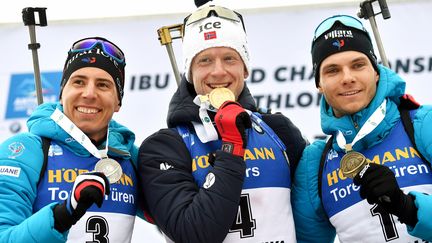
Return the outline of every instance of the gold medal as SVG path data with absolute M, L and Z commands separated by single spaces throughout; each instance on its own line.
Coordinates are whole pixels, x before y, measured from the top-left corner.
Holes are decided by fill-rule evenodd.
M 209 99 L 210 103 L 214 108 L 219 109 L 220 106 L 226 101 L 235 101 L 235 96 L 232 91 L 227 88 L 216 88 L 212 90 L 208 96 L 209 96 Z
M 112 184 L 120 180 L 121 177 L 123 173 L 121 165 L 116 161 L 113 159 L 107 158 L 103 158 L 96 163 L 95 167 L 95 171 L 104 173 L 104 174 L 108 179 L 110 184 Z
M 361 169 L 367 164 L 366 157 L 362 154 L 358 152 L 354 151 L 348 151 L 342 158 L 340 162 L 340 169 L 343 175 L 348 178 L 354 178 Z

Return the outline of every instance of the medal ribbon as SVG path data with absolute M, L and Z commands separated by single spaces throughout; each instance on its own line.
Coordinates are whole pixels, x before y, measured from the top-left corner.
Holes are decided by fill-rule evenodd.
M 87 136 L 87 135 L 82 132 L 63 112 L 58 109 L 56 109 L 50 117 L 57 124 L 67 133 L 75 139 L 79 143 L 89 152 L 94 156 L 100 159 L 107 158 L 108 146 L 109 128 L 107 132 L 106 147 L 102 150 L 98 150 L 96 147 Z
M 216 140 L 218 139 L 218 135 L 216 130 L 207 112 L 207 110 L 209 110 L 215 112 L 217 111 L 210 103 L 207 97 L 203 97 L 206 95 L 198 95 L 194 98 L 193 102 L 199 106 L 200 106 L 199 111 L 199 116 L 201 120 L 201 123 L 196 122 L 192 121 L 192 123 L 194 127 L 198 137 L 203 143 L 207 143 L 207 142 Z
M 345 139 L 341 131 L 338 131 L 336 138 L 337 143 L 340 148 L 344 148 L 346 153 L 347 152 L 351 151 L 355 143 L 367 135 L 371 132 L 381 123 L 385 116 L 386 112 L 386 99 L 384 99 L 384 100 L 381 104 L 368 119 L 356 135 L 353 140 L 350 144 L 347 144 Z

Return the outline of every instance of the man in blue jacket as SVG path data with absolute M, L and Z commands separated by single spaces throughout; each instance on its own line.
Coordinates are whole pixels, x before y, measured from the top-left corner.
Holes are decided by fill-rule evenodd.
M 377 63 L 370 36 L 359 20 L 347 15 L 338 15 L 326 19 L 316 28 L 312 46 L 312 58 L 314 67 L 316 87 L 323 96 L 321 103 L 321 125 L 324 133 L 332 137 L 327 141 L 316 141 L 305 149 L 295 174 L 293 189 L 293 209 L 298 242 L 333 242 L 336 233 L 341 242 L 420 242 L 432 240 L 432 196 L 428 195 L 432 193 L 432 176 L 430 164 L 432 157 L 432 106 L 417 106 L 405 98 L 405 83 L 396 73 Z M 409 122 L 414 129 L 412 141 L 400 117 L 403 112 L 398 110 L 405 104 L 410 104 L 414 109 L 407 113 Z
M 290 201 L 291 176 L 306 144 L 299 131 L 288 118 L 280 114 L 259 114 L 254 101 L 244 81 L 250 73 L 249 54 L 244 25 L 241 15 L 229 9 L 206 4 L 185 19 L 185 30 L 183 38 L 183 49 L 185 72 L 181 83 L 171 100 L 167 120 L 169 129 L 162 129 L 145 140 L 140 147 L 139 158 L 139 171 L 142 176 L 141 183 L 147 200 L 148 208 L 156 223 L 167 237 L 176 243 L 249 242 L 295 242 L 295 234 Z
M 113 114 L 119 111 L 123 96 L 125 59 L 122 51 L 113 43 L 103 38 L 95 37 L 80 40 L 74 43 L 68 54 L 64 67 L 61 85 L 60 102 L 42 104 L 36 109 L 27 122 L 29 132 L 18 134 L 6 140 L 0 147 L 0 242 L 130 242 L 138 203 L 136 169 L 137 149 L 134 145 L 135 134 L 112 119 Z

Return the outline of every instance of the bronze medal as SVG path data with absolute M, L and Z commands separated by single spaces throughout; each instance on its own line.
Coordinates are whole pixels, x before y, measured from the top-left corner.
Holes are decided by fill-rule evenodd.
M 108 179 L 110 184 L 117 183 L 115 182 L 119 181 L 123 173 L 122 168 L 118 162 L 113 159 L 109 158 L 103 158 L 96 163 L 95 167 L 95 171 L 104 173 L 104 174 Z
M 354 178 L 361 169 L 367 164 L 366 157 L 362 154 L 358 152 L 354 151 L 348 151 L 342 158 L 340 162 L 340 169 L 343 175 L 348 178 Z
M 210 103 L 214 108 L 219 109 L 220 106 L 226 101 L 235 101 L 235 96 L 232 91 L 227 88 L 215 88 L 210 92 L 209 97 Z

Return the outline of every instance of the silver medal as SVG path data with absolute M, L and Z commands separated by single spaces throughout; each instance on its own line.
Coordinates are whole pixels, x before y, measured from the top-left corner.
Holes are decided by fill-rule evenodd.
M 123 173 L 122 168 L 118 162 L 113 159 L 107 158 L 103 158 L 96 163 L 95 167 L 95 171 L 104 173 L 104 174 L 107 178 L 108 179 L 110 184 L 117 183 L 115 182 L 119 181 Z

